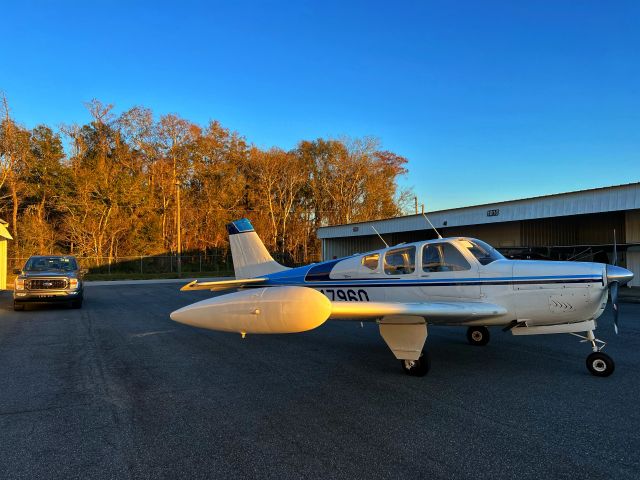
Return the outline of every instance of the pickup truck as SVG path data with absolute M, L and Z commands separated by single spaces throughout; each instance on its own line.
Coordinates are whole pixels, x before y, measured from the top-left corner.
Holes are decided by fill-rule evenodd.
M 81 308 L 83 300 L 83 290 L 82 277 L 86 270 L 80 270 L 76 258 L 68 255 L 50 255 L 46 256 L 33 256 L 29 258 L 23 268 L 14 270 L 16 276 L 13 293 L 14 310 L 24 310 L 26 303 L 50 303 L 65 302 L 70 304 L 72 308 Z

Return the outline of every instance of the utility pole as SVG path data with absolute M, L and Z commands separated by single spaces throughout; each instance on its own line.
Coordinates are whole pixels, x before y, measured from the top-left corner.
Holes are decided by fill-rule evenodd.
M 178 277 L 181 278 L 181 254 L 182 250 L 181 243 L 181 214 L 180 191 L 180 183 L 177 179 L 175 185 L 176 186 L 177 204 L 177 269 Z
M 416 196 L 414 196 L 414 200 L 415 212 L 416 216 L 418 213 L 418 197 Z

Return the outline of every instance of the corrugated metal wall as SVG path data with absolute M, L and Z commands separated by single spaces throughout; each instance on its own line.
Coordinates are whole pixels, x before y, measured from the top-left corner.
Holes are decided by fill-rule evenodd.
M 628 212 L 616 212 L 562 217 L 495 224 L 473 225 L 460 227 L 440 228 L 440 233 L 445 237 L 467 236 L 481 239 L 494 246 L 503 248 L 514 247 L 534 247 L 608 245 L 613 244 L 613 230 L 615 229 L 618 243 L 640 243 L 640 210 Z M 323 239 L 323 259 L 339 258 L 353 254 L 378 249 L 384 246 L 377 235 Z M 424 229 L 382 235 L 386 242 L 392 245 L 436 238 L 435 232 L 431 229 Z
M 520 222 L 504 222 L 506 223 L 487 225 L 471 225 L 462 227 L 446 228 L 441 232 L 443 236 L 457 237 L 458 236 L 477 238 L 486 242 L 496 247 L 512 247 L 521 245 L 521 233 Z
M 633 210 L 626 212 L 626 220 L 625 224 L 626 230 L 626 243 L 640 243 L 640 210 Z
M 445 210 L 428 213 L 430 219 L 437 228 L 489 224 L 503 224 L 507 222 L 598 214 L 606 214 L 610 212 L 621 212 L 640 209 L 640 183 L 629 184 L 560 194 Z M 409 216 L 378 220 L 370 222 L 322 227 L 318 232 L 319 238 L 338 238 L 350 236 L 369 236 L 372 224 L 381 234 L 406 231 L 417 231 L 425 228 L 426 223 L 422 215 L 409 215 Z
M 385 247 L 379 237 L 375 236 L 368 236 L 366 237 L 354 237 L 330 239 L 323 239 L 323 260 L 329 260 L 335 258 L 339 258 L 351 255 L 355 253 L 362 253 Z M 388 244 L 392 245 L 391 235 L 382 236 Z
M 626 240 L 625 229 L 625 212 L 610 212 L 612 213 L 583 215 L 568 217 L 521 221 L 521 246 L 529 247 L 542 246 L 600 245 L 613 243 L 613 232 L 615 228 L 618 243 L 622 243 Z

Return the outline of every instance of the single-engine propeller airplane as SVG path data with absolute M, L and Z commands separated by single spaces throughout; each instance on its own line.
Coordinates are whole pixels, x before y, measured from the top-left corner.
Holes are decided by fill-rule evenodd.
M 617 288 L 633 279 L 633 272 L 614 265 L 580 262 L 508 260 L 492 247 L 480 240 L 465 237 L 445 238 L 408 243 L 296 268 L 287 268 L 273 260 L 248 219 L 241 219 L 227 225 L 236 279 L 210 282 L 191 282 L 180 290 L 237 291 L 192 304 L 170 313 L 174 321 L 206 329 L 247 334 L 295 333 L 314 329 L 329 319 L 377 321 L 383 339 L 409 375 L 424 376 L 430 368 L 429 354 L 423 349 L 427 336 L 427 326 L 452 325 L 467 327 L 467 340 L 473 345 L 486 345 L 491 335 L 487 327 L 499 326 L 515 335 L 570 333 L 591 344 L 592 352 L 587 358 L 587 368 L 593 375 L 605 377 L 613 373 L 616 364 L 602 350 L 606 343 L 594 337 L 596 321 L 604 311 L 609 296 L 614 307 L 614 329 L 618 330 Z

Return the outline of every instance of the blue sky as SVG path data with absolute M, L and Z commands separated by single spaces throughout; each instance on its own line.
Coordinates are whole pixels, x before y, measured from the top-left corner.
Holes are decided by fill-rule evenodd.
M 88 120 L 83 103 L 93 98 L 116 105 L 116 112 L 141 104 L 159 114 L 174 112 L 200 124 L 214 118 L 261 147 L 291 148 L 302 138 L 373 135 L 381 139 L 384 148 L 409 158 L 409 174 L 401 183 L 412 188 L 430 210 L 630 182 L 640 180 L 640 1 L 501 1 L 343 2 L 325 1 L 133 2 L 12 2 L 1 7 L 0 88 L 9 98 L 15 119 L 29 127 L 43 122 L 54 126 Z

